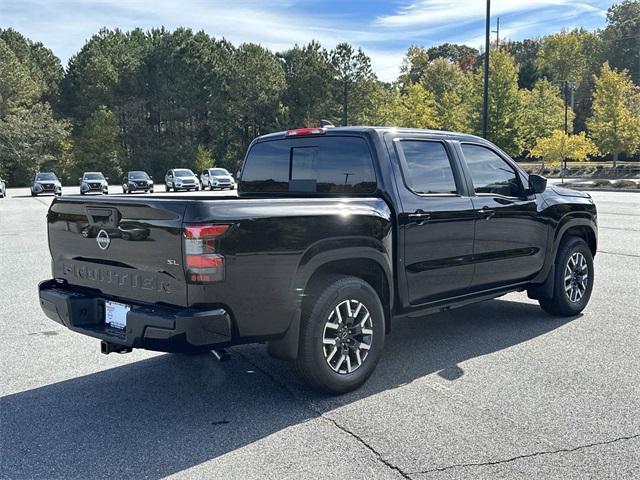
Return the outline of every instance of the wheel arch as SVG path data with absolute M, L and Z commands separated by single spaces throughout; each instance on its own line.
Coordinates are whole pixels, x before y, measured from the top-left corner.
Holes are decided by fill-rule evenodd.
M 389 259 L 381 251 L 373 250 L 359 249 L 359 254 L 354 256 L 354 252 L 345 252 L 321 255 L 315 257 L 304 267 L 299 269 L 294 282 L 294 296 L 295 310 L 289 327 L 282 338 L 268 342 L 268 350 L 271 356 L 285 360 L 296 360 L 298 353 L 301 317 L 322 284 L 323 279 L 333 275 L 346 275 L 360 278 L 370 284 L 378 295 L 383 307 L 385 318 L 385 333 L 389 333 L 391 329 L 393 295 L 392 272 Z

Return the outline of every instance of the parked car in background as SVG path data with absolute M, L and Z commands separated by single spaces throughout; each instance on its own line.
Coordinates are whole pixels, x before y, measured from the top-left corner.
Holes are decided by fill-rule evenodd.
M 0 198 L 4 198 L 6 195 L 6 185 L 4 180 L 0 177 Z
M 226 346 L 266 340 L 270 355 L 295 362 L 304 379 L 317 389 L 341 394 L 359 387 L 373 372 L 395 319 L 422 316 L 524 290 L 551 315 L 575 317 L 588 305 L 594 282 L 593 258 L 597 249 L 597 213 L 593 199 L 586 193 L 548 185 L 543 177 L 527 174 L 514 160 L 490 142 L 471 135 L 427 130 L 357 127 L 299 129 L 262 136 L 251 143 L 239 177 L 238 198 L 133 198 L 55 199 L 47 216 L 53 278 L 40 284 L 40 304 L 47 316 L 74 331 L 100 339 L 103 353 L 131 351 L 134 347 L 167 352 L 217 350 L 218 357 Z M 83 238 L 77 229 L 86 226 L 99 230 L 95 238 Z M 424 361 L 433 361 L 425 349 Z
M 108 178 L 104 176 L 101 172 L 85 172 L 79 180 L 80 184 L 80 194 L 83 195 L 87 193 L 94 193 L 96 192 L 104 194 L 108 194 Z
M 40 194 L 46 193 L 58 195 L 62 195 L 62 188 L 61 183 L 57 176 L 52 172 L 37 172 L 35 176 L 30 188 L 31 194 L 32 196 L 36 196 Z
M 203 170 L 200 174 L 200 182 L 203 190 L 208 187 L 210 190 L 219 189 L 235 189 L 235 181 L 231 174 L 225 168 L 210 168 Z
M 128 194 L 132 193 L 136 191 L 141 191 L 153 193 L 153 180 L 145 171 L 129 171 L 123 178 L 122 185 L 123 193 Z
M 168 193 L 172 188 L 174 191 L 185 190 L 194 190 L 198 191 L 200 188 L 200 181 L 192 171 L 188 169 L 170 169 L 165 176 L 165 188 Z

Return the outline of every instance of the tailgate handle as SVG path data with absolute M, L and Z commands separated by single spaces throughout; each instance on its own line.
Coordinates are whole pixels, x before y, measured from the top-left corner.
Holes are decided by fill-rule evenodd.
M 97 208 L 87 207 L 86 210 L 89 223 L 95 225 L 105 227 L 110 227 L 114 228 L 117 227 L 118 221 L 117 209 L 107 208 Z

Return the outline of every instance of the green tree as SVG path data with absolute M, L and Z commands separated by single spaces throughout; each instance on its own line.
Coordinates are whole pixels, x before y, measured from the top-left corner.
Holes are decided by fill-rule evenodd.
M 201 172 L 206 169 L 215 167 L 215 161 L 209 149 L 202 145 L 198 145 L 196 152 L 195 163 L 195 172 Z
M 429 63 L 421 77 L 421 84 L 428 91 L 432 93 L 434 99 L 436 115 L 439 120 L 440 127 L 445 130 L 468 132 L 472 130 L 473 108 L 473 79 L 472 75 L 463 71 L 459 65 L 443 58 L 437 58 Z
M 516 62 L 519 66 L 518 80 L 518 84 L 520 88 L 532 89 L 537 80 L 540 78 L 540 73 L 537 63 L 538 54 L 541 46 L 541 41 L 538 39 L 525 39 L 521 41 L 508 42 L 505 48 L 513 55 Z
M 429 48 L 426 53 L 429 59 L 443 58 L 458 65 L 465 70 L 474 63 L 479 55 L 479 51 L 477 49 L 460 44 L 443 43 L 443 44 Z
M 13 185 L 26 185 L 35 172 L 42 169 L 55 170 L 62 161 L 67 153 L 69 130 L 68 122 L 55 119 L 49 105 L 45 103 L 37 103 L 29 108 L 23 108 L 17 109 L 0 118 L 0 174 Z
M 522 142 L 519 131 L 520 123 L 520 97 L 518 91 L 518 67 L 511 55 L 504 50 L 497 50 L 491 53 L 489 62 L 490 72 L 488 90 L 489 95 L 487 136 L 489 140 L 495 143 L 511 155 L 519 155 L 522 150 Z M 474 98 L 476 112 L 482 112 L 482 91 L 483 85 L 481 73 L 477 72 L 474 84 L 475 93 Z M 476 114 L 474 119 L 476 132 L 481 132 L 480 115 Z
M 37 101 L 48 102 L 53 106 L 57 105 L 59 85 L 63 75 L 63 70 L 59 59 L 54 55 L 52 51 L 39 42 L 33 42 L 14 30 L 10 28 L 5 30 L 0 29 L 0 38 L 13 53 L 24 69 L 28 70 L 29 80 L 35 85 Z
M 400 126 L 400 121 L 398 114 L 400 107 L 400 95 L 399 88 L 395 85 L 386 85 L 379 82 L 374 85 L 369 96 L 370 105 L 368 109 L 362 113 L 361 119 L 363 125 L 388 126 Z
M 38 95 L 37 85 L 30 78 L 28 69 L 24 67 L 13 52 L 1 38 L 0 40 L 0 118 L 3 118 L 11 112 L 21 108 L 26 108 L 35 102 Z
M 612 5 L 607 12 L 607 25 L 602 34 L 606 52 L 605 58 L 609 61 L 611 67 L 620 71 L 627 69 L 631 78 L 636 84 L 640 84 L 640 0 L 623 0 L 622 2 Z
M 400 75 L 398 80 L 402 86 L 420 82 L 422 77 L 427 69 L 429 64 L 429 56 L 426 49 L 423 47 L 415 45 L 411 45 L 402 61 L 400 69 Z
M 283 97 L 283 101 L 288 111 L 288 123 L 289 127 L 316 126 L 321 119 L 329 119 L 337 123 L 339 106 L 333 95 L 332 85 L 335 74 L 326 50 L 316 41 L 312 42 L 302 47 L 297 46 L 280 54 L 284 64 L 286 87 Z
M 409 128 L 441 128 L 436 109 L 436 102 L 433 94 L 423 88 L 421 84 L 411 84 L 406 87 L 404 92 L 401 96 L 396 116 L 398 120 L 399 126 Z
M 119 139 L 119 128 L 116 115 L 105 106 L 101 106 L 89 117 L 76 140 L 74 155 L 75 159 L 73 172 L 78 176 L 85 171 L 102 171 L 105 175 L 119 178 L 122 173 L 122 151 Z
M 242 44 L 233 54 L 231 67 L 230 80 L 228 87 L 229 97 L 229 106 L 236 120 L 238 129 L 241 133 L 243 152 L 247 147 L 252 139 L 261 134 L 274 130 L 282 125 L 282 107 L 281 100 L 285 87 L 285 80 L 283 67 L 274 54 L 257 44 Z
M 593 115 L 586 121 L 589 132 L 595 143 L 603 154 L 611 154 L 613 158 L 613 166 L 616 167 L 619 155 L 624 152 L 633 153 L 640 147 L 640 117 L 634 115 L 633 110 L 629 108 L 628 100 L 633 94 L 633 84 L 626 72 L 613 71 L 605 61 L 602 67 L 600 74 L 595 80 L 595 87 L 593 103 Z
M 537 60 L 538 68 L 548 73 L 552 80 L 556 82 L 572 81 L 576 83 L 580 81 L 586 66 L 586 53 L 583 49 L 583 45 L 579 36 L 576 32 L 570 32 L 563 30 L 559 33 L 550 35 L 544 38 L 538 54 Z
M 564 104 L 558 88 L 545 78 L 536 82 L 531 90 L 523 89 L 519 90 L 521 108 L 520 135 L 522 139 L 522 147 L 526 150 L 531 150 L 539 138 L 549 137 L 554 130 L 562 130 L 564 125 Z M 568 111 L 568 122 L 572 122 L 573 112 Z
M 536 142 L 530 153 L 531 156 L 543 159 L 543 168 L 545 160 L 552 164 L 559 164 L 566 159 L 578 161 L 586 161 L 590 155 L 596 155 L 599 153 L 597 148 L 593 142 L 585 136 L 584 132 L 574 135 L 568 135 L 562 130 L 554 130 L 549 136 L 540 138 Z
M 368 108 L 368 95 L 372 90 L 376 80 L 372 70 L 370 58 L 359 48 L 356 52 L 352 46 L 346 43 L 339 43 L 330 55 L 331 63 L 334 69 L 336 82 L 342 105 L 342 125 L 349 125 L 349 112 L 350 108 L 354 118 L 362 115 Z

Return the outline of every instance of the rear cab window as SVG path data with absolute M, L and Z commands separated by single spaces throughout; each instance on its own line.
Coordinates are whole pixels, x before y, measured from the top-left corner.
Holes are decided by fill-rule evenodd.
M 248 153 L 242 170 L 240 189 L 241 193 L 259 194 L 264 193 L 353 194 L 375 193 L 377 186 L 372 157 L 366 139 L 359 137 L 326 136 L 271 140 L 254 144 Z
M 400 138 L 394 142 L 400 161 L 402 173 L 406 187 L 418 195 L 457 195 L 459 191 L 450 157 L 443 142 L 435 140 L 406 138 Z

